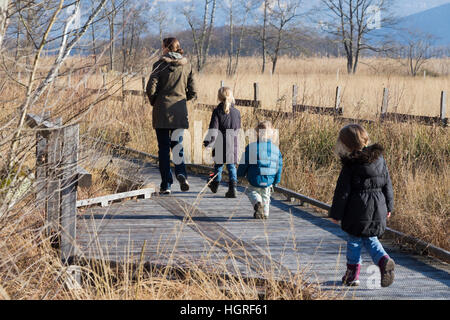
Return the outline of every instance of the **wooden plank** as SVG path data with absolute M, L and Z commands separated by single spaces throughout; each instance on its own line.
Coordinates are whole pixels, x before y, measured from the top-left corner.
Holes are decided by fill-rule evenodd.
M 381 119 L 384 121 L 406 122 L 413 122 L 425 124 L 430 125 L 440 124 L 443 123 L 443 122 L 440 117 L 436 117 L 422 116 L 405 114 L 393 113 L 389 113 L 387 112 L 383 114 Z
M 79 142 L 79 125 L 71 125 L 63 129 L 62 134 L 63 140 L 61 165 L 62 173 L 61 196 L 61 258 L 64 263 L 70 263 L 71 260 L 76 253 L 75 249 L 76 229 L 76 217 L 77 209 L 76 205 L 77 193 L 77 169 Z
M 293 107 L 293 111 L 296 112 L 307 112 L 316 114 L 327 115 L 335 116 L 338 115 L 342 115 L 342 109 L 338 109 L 327 107 L 319 107 L 303 105 L 294 105 Z
M 78 208 L 96 204 L 100 204 L 104 207 L 108 206 L 109 202 L 112 201 L 132 197 L 143 195 L 145 199 L 149 199 L 151 196 L 151 194 L 156 191 L 152 188 L 145 188 L 147 189 L 142 189 L 126 192 L 109 195 L 90 199 L 80 200 L 75 203 Z

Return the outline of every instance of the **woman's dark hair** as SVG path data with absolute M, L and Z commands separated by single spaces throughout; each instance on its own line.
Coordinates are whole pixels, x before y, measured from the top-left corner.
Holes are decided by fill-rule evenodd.
M 163 39 L 163 46 L 169 50 L 169 52 L 176 52 L 180 54 L 184 54 L 184 50 L 181 47 L 180 43 L 177 38 L 171 37 Z

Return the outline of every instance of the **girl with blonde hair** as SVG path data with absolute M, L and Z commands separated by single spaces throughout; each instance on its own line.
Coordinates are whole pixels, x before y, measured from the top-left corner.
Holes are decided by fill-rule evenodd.
M 379 267 L 381 275 L 381 287 L 387 287 L 393 283 L 395 263 L 385 251 L 378 238 L 382 236 L 386 228 L 386 221 L 390 216 L 394 206 L 392 184 L 386 162 L 383 156 L 383 147 L 378 144 L 369 145 L 369 136 L 366 130 L 358 124 L 350 124 L 340 130 L 335 150 L 342 163 L 342 168 L 337 183 L 329 215 L 335 223 L 341 223 L 341 227 L 347 234 L 347 270 L 341 281 L 348 286 L 359 286 L 359 276 L 361 265 L 361 250 L 363 246 L 367 249 L 374 263 Z
M 221 87 L 218 91 L 218 97 L 219 103 L 212 113 L 209 129 L 209 139 L 205 139 L 204 143 L 205 147 L 212 147 L 214 160 L 214 172 L 210 177 L 208 186 L 214 194 L 218 191 L 219 184 L 222 178 L 223 165 L 227 166 L 229 177 L 229 188 L 225 195 L 228 198 L 236 198 L 236 189 L 237 183 L 236 164 L 238 161 L 238 134 L 241 127 L 241 118 L 240 111 L 234 107 L 235 101 L 231 88 L 227 87 Z

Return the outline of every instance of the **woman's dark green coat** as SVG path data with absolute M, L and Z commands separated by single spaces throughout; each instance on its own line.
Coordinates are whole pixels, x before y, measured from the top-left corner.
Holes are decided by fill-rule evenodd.
M 180 53 L 170 52 L 162 57 L 153 65 L 153 71 L 147 84 L 146 91 L 148 97 L 153 108 L 152 116 L 153 129 L 185 129 L 189 128 L 189 123 L 187 106 L 187 102 L 197 96 L 191 63 L 184 57 Z

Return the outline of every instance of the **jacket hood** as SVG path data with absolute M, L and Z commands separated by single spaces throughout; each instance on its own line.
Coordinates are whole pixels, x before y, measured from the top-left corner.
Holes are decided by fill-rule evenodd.
M 383 147 L 379 144 L 374 144 L 372 145 L 364 148 L 360 151 L 356 151 L 345 157 L 342 157 L 341 160 L 344 164 L 369 164 L 374 162 L 382 155 L 384 151 Z
M 176 52 L 170 52 L 162 56 L 160 60 L 164 61 L 165 62 L 174 66 L 184 65 L 188 63 L 188 60 L 180 54 Z

